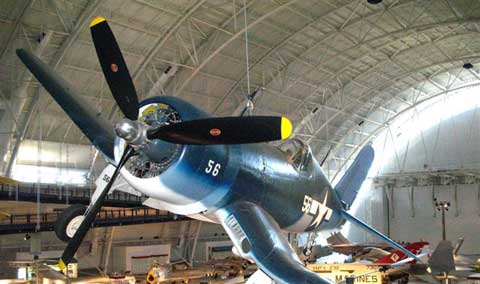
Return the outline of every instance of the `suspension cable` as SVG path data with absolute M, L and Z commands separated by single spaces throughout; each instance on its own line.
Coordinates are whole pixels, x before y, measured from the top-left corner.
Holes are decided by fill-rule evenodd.
M 251 91 L 250 86 L 250 79 L 249 60 L 249 56 L 248 37 L 248 31 L 247 26 L 248 28 L 247 13 L 247 9 L 246 0 L 243 0 L 244 8 L 244 14 L 245 34 L 245 44 L 246 64 L 246 68 L 247 86 L 247 90 L 249 95 Z

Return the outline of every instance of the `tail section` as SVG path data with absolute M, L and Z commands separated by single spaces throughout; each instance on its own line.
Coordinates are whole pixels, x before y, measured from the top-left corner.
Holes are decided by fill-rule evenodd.
M 408 257 L 406 254 L 399 250 L 395 250 L 395 251 L 388 255 L 382 258 L 377 259 L 374 263 L 383 264 L 390 264 L 395 263 Z M 421 241 L 419 242 L 412 243 L 404 247 L 406 249 L 416 255 L 418 255 L 424 246 L 428 245 L 430 243 Z
M 428 261 L 428 263 L 433 273 L 442 273 L 451 271 L 456 269 L 455 268 L 454 256 L 453 253 L 454 249 L 450 241 L 440 241 Z
M 367 145 L 362 148 L 352 164 L 334 189 L 337 195 L 344 204 L 344 210 L 337 210 L 343 219 L 356 225 L 366 231 L 388 243 L 393 247 L 409 257 L 404 260 L 405 262 L 409 262 L 413 260 L 423 263 L 419 256 L 397 243 L 389 237 L 352 215 L 348 211 L 355 199 L 362 184 L 366 177 L 374 159 L 374 149 L 369 145 Z
M 350 167 L 336 186 L 335 190 L 340 198 L 345 204 L 349 208 L 354 201 L 362 184 L 366 177 L 374 159 L 374 151 L 371 145 L 365 145 L 361 150 Z

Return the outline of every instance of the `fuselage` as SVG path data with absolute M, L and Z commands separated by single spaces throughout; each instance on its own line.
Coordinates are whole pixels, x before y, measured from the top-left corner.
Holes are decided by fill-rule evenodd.
M 284 230 L 296 232 L 325 229 L 339 226 L 343 221 L 336 211 L 342 207 L 337 195 L 323 173 L 308 147 L 297 140 L 296 147 L 285 150 L 265 143 L 255 144 L 202 146 L 198 145 L 184 145 L 179 150 L 178 157 L 162 172 L 156 176 L 146 178 L 135 176 L 126 169 L 122 169 L 122 175 L 134 188 L 149 197 L 145 204 L 154 208 L 163 209 L 179 214 L 191 216 L 198 219 L 216 222 L 213 212 L 234 202 L 242 200 L 254 203 L 264 209 Z M 142 102 L 141 109 L 157 104 L 167 105 L 178 112 L 183 121 L 209 117 L 209 115 L 188 103 L 175 97 L 157 97 Z M 172 147 L 164 142 L 150 146 L 155 148 L 146 151 L 154 152 Z M 115 155 L 118 160 L 122 143 L 118 140 Z

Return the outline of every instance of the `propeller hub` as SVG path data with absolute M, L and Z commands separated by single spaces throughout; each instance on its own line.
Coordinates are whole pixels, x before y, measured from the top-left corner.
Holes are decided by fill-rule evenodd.
M 148 140 L 146 134 L 147 127 L 141 123 L 137 121 L 133 121 L 128 119 L 123 119 L 115 125 L 115 131 L 118 137 L 122 138 L 129 144 L 133 145 L 137 145 L 146 144 Z

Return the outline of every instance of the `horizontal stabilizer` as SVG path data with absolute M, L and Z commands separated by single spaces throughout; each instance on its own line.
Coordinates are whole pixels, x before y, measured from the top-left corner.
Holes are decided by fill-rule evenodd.
M 335 188 L 335 190 L 342 201 L 346 203 L 349 206 L 351 206 L 356 197 L 361 186 L 366 177 L 374 159 L 374 150 L 371 145 L 367 145 L 362 148 L 352 164 L 338 183 Z
M 18 49 L 16 54 L 46 90 L 50 93 L 53 98 L 62 108 L 66 113 L 81 130 L 96 148 L 112 161 L 114 160 L 113 153 L 114 138 L 113 127 L 109 121 L 94 110 L 95 108 L 88 104 L 80 94 L 76 92 L 72 86 L 52 69 L 33 54 L 23 49 Z

